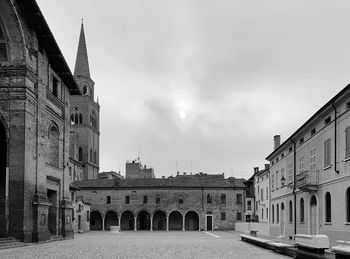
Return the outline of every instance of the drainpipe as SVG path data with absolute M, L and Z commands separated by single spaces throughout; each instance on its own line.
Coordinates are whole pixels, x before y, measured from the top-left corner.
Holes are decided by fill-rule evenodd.
M 332 107 L 334 110 L 334 169 L 337 174 L 339 174 L 339 170 L 337 168 L 337 109 L 333 101 L 332 103 Z
M 294 169 L 294 176 L 293 187 L 294 205 L 294 239 L 295 241 L 295 236 L 297 231 L 296 220 L 296 143 L 292 138 L 291 141 L 293 144 L 293 151 Z

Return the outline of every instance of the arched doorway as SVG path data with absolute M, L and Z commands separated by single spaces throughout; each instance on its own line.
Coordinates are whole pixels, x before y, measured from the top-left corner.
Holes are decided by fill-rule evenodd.
M 147 211 L 143 210 L 139 212 L 137 216 L 137 230 L 150 230 L 150 215 Z
M 281 206 L 281 222 L 280 224 L 281 236 L 284 236 L 285 234 L 285 228 L 286 216 L 284 203 L 282 201 Z
M 121 230 L 134 230 L 134 214 L 130 211 L 124 211 L 121 215 Z
M 182 230 L 183 226 L 183 219 L 182 214 L 178 211 L 174 211 L 169 214 L 169 230 Z
M 186 213 L 185 218 L 185 230 L 193 231 L 198 230 L 199 230 L 199 218 L 198 214 L 194 211 L 190 211 Z
M 116 212 L 114 211 L 110 211 L 106 213 L 105 218 L 105 230 L 110 230 L 110 226 L 118 226 L 118 216 Z
M 163 211 L 157 210 L 153 215 L 153 230 L 166 230 L 166 213 Z
M 103 218 L 101 213 L 97 211 L 92 211 L 90 214 L 90 230 L 103 230 Z
M 6 181 L 7 183 L 6 175 L 7 153 L 7 137 L 6 130 L 0 119 L 0 237 L 8 235 L 7 234 L 7 229 L 6 208 Z
M 310 234 L 312 235 L 316 235 L 317 233 L 317 200 L 315 196 L 314 195 L 311 197 L 310 204 Z

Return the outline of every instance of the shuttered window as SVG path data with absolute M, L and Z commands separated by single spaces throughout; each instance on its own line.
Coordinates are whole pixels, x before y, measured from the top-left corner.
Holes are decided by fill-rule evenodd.
M 346 216 L 347 222 L 350 222 L 350 187 L 348 187 L 346 193 Z
M 324 165 L 325 169 L 326 167 L 330 167 L 331 165 L 331 139 L 327 139 L 324 143 Z
M 328 191 L 325 195 L 325 222 L 331 222 L 331 196 L 329 192 Z
M 302 197 L 300 200 L 300 222 L 302 222 L 303 224 L 304 220 L 304 200 Z
M 345 158 L 349 158 L 350 156 L 350 127 L 348 127 L 345 131 L 346 135 L 346 139 L 345 143 L 346 141 L 345 154 Z

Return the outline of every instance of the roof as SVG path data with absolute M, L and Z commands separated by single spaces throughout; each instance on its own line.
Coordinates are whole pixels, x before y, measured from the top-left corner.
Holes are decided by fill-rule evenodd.
M 270 154 L 264 159 L 269 160 L 269 158 L 278 152 L 282 146 L 283 146 L 289 142 L 292 142 L 294 137 L 299 133 L 311 122 L 318 116 L 333 104 L 341 97 L 348 92 L 350 92 L 350 84 L 349 84 L 345 87 L 337 94 L 324 105 L 311 117 L 300 127 L 287 139 L 277 148 Z
M 119 179 L 105 180 L 101 179 L 93 180 L 85 180 L 74 182 L 74 185 L 80 188 L 108 188 L 118 189 L 141 188 L 204 188 L 245 188 L 244 179 L 239 179 L 233 178 L 225 179 L 205 177 L 198 177 L 195 176 L 191 177 L 186 177 L 160 178 L 153 178 L 125 179 Z
M 61 51 L 47 23 L 36 1 L 34 0 L 27 0 L 23 1 L 17 0 L 16 3 L 19 8 L 20 8 L 21 14 L 29 25 L 34 29 L 37 35 L 40 44 L 45 50 L 47 54 L 49 62 L 52 68 L 62 80 L 69 89 L 71 94 L 81 94 L 81 93 Z

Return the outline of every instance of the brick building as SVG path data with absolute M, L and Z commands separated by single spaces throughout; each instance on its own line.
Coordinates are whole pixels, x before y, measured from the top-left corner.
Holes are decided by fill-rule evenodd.
M 126 178 L 130 179 L 145 178 L 155 178 L 154 169 L 151 167 L 146 168 L 148 167 L 146 165 L 142 165 L 142 164 L 138 158 L 138 160 L 134 160 L 130 162 L 127 161 L 126 164 L 126 169 L 125 174 Z
M 180 176 L 165 178 L 131 179 L 96 180 L 85 180 L 73 183 L 80 189 L 76 194 L 83 197 L 84 201 L 91 203 L 90 230 L 107 230 L 112 225 L 119 225 L 122 230 L 201 230 L 228 229 L 234 229 L 234 222 L 242 220 L 244 214 L 245 192 L 245 185 L 243 179 L 211 177 L 209 175 Z
M 35 0 L 18 1 L 14 0 L 0 0 L 0 236 L 12 236 L 27 242 L 45 240 L 53 236 L 59 236 L 68 237 L 73 235 L 72 224 L 72 205 L 70 198 L 68 175 L 70 131 L 71 97 L 81 95 L 80 87 L 75 80 Z

